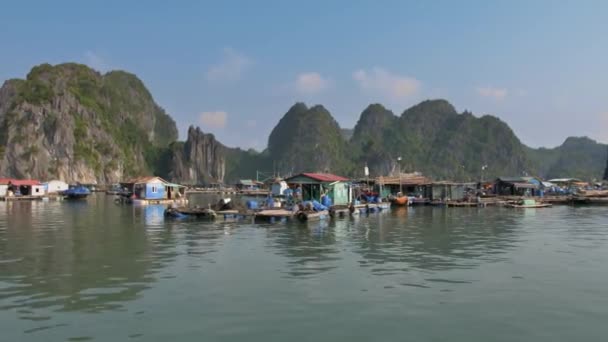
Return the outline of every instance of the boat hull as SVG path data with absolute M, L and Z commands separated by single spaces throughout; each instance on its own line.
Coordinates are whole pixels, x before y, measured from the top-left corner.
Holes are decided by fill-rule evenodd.
M 408 204 L 408 197 L 406 196 L 403 196 L 399 197 L 395 197 L 391 199 L 391 203 L 394 205 L 399 206 L 407 206 Z

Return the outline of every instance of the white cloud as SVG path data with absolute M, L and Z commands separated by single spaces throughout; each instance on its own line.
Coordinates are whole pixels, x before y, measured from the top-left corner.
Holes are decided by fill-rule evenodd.
M 297 91 L 302 94 L 311 94 L 320 92 L 328 88 L 330 81 L 322 76 L 317 72 L 307 72 L 297 75 L 296 82 L 295 86 Z
M 379 93 L 386 97 L 397 100 L 409 97 L 415 94 L 419 91 L 421 85 L 420 81 L 412 77 L 404 76 L 392 73 L 384 68 L 379 67 L 375 67 L 370 70 L 359 69 L 353 73 L 353 78 L 358 84 L 360 88 L 367 91 L 371 91 Z
M 228 113 L 224 111 L 211 111 L 209 112 L 202 112 L 199 118 L 200 124 L 205 128 L 214 128 L 216 129 L 225 127 L 227 122 Z
M 245 122 L 245 123 L 248 128 L 255 128 L 257 125 L 257 121 L 252 119 L 250 119 Z
M 222 59 L 219 63 L 214 65 L 209 68 L 206 74 L 207 81 L 221 81 L 225 82 L 230 81 L 235 81 L 239 79 L 244 71 L 253 63 L 251 59 L 231 48 L 225 48 L 223 51 L 223 55 Z
M 110 70 L 110 68 L 107 62 L 98 54 L 90 50 L 85 52 L 84 56 L 85 64 L 94 69 L 100 72 L 106 72 Z
M 486 87 L 480 87 L 476 88 L 478 95 L 496 100 L 496 101 L 500 101 L 504 99 L 508 94 L 508 90 L 504 88 L 499 88 L 488 86 Z

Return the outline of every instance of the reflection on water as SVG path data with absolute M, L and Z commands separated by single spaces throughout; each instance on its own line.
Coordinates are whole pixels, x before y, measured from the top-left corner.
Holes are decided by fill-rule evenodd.
M 137 207 L 113 204 L 112 198 L 97 194 L 85 202 L 0 202 L 0 318 L 0 326 L 12 340 L 44 340 L 48 333 L 60 340 L 155 338 L 162 340 L 183 334 L 181 340 L 270 340 L 293 339 L 294 335 L 322 339 L 336 326 L 345 327 L 333 339 L 366 340 L 376 338 L 390 340 L 388 331 L 400 331 L 404 326 L 387 326 L 388 316 L 421 321 L 406 328 L 424 340 L 432 329 L 417 328 L 428 322 L 456 322 L 464 310 L 475 322 L 490 319 L 478 312 L 493 312 L 493 308 L 517 300 L 516 308 L 535 302 L 524 311 L 537 318 L 545 312 L 557 312 L 579 306 L 567 298 L 574 298 L 581 303 L 578 314 L 589 328 L 608 312 L 599 298 L 608 298 L 608 291 L 591 280 L 606 279 L 602 272 L 608 257 L 608 222 L 603 208 L 581 208 L 559 207 L 548 210 L 511 210 L 503 208 L 402 208 L 386 213 L 321 222 L 255 225 L 244 223 L 216 223 L 163 218 L 164 206 Z M 471 307 L 437 308 L 437 298 L 442 302 L 470 303 Z M 510 318 L 521 332 L 535 328 Z M 201 196 L 195 202 L 204 205 L 220 199 Z M 107 320 L 124 314 L 110 325 L 88 317 L 103 317 Z M 576 272 L 578 281 L 572 281 L 562 269 L 570 264 L 569 272 Z M 501 317 L 495 321 L 486 321 L 487 326 L 506 321 Z M 463 342 L 476 336 L 461 332 Z M 152 322 L 143 329 L 132 331 L 143 322 Z M 552 317 L 566 327 L 566 318 Z M 287 328 L 278 333 L 276 323 Z M 543 283 L 541 295 L 535 282 Z M 75 334 L 79 326 L 89 327 Z
M 151 251 L 145 232 L 137 229 L 125 229 L 124 222 L 130 222 L 129 211 L 122 208 L 112 211 L 113 215 L 106 215 L 110 212 L 104 209 L 105 202 L 97 203 L 93 200 L 89 204 L 81 202 L 51 203 L 30 202 L 7 203 L 6 214 L 1 216 L 7 227 L 0 233 L 1 252 L 0 277 L 3 285 L 0 291 L 1 309 L 21 309 L 26 320 L 30 310 L 47 307 L 54 310 L 69 311 L 94 311 L 120 308 L 122 302 L 134 299 L 153 279 L 152 274 L 156 266 L 149 256 Z
M 370 268 L 372 272 L 379 274 L 389 274 L 414 268 L 424 270 L 436 270 L 475 267 L 481 263 L 500 260 L 500 256 L 517 241 L 516 231 L 520 228 L 515 216 L 505 215 L 499 211 L 462 208 L 455 210 L 446 210 L 442 208 L 422 207 L 411 209 L 401 208 L 394 215 L 403 220 L 392 220 L 376 221 L 369 221 L 363 224 L 361 228 L 353 231 L 352 239 L 357 242 L 358 247 L 353 250 L 362 255 L 361 266 Z
M 335 226 L 334 222 L 317 222 L 313 223 L 300 223 L 294 224 L 287 229 L 282 229 L 276 232 L 275 237 L 270 237 L 269 248 L 276 251 L 277 254 L 288 258 L 286 273 L 294 277 L 302 277 L 313 276 L 321 272 L 325 272 L 333 269 L 337 267 L 333 262 L 339 259 L 339 251 L 336 247 Z

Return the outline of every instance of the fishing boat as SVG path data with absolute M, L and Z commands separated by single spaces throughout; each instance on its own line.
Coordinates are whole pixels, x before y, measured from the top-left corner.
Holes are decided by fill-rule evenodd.
M 409 200 L 408 196 L 403 195 L 400 191 L 397 195 L 393 196 L 390 198 L 390 202 L 394 205 L 399 206 L 407 206 L 408 204 L 408 200 Z
M 63 199 L 72 200 L 86 199 L 91 193 L 91 191 L 86 187 L 82 185 L 75 185 L 77 186 L 72 186 L 66 190 L 61 193 L 61 195 L 65 198 Z
M 296 216 L 299 220 L 303 222 L 314 221 L 324 220 L 328 218 L 329 218 L 329 211 L 327 210 L 324 210 L 320 211 L 302 211 L 298 212 Z
M 214 210 L 206 208 L 167 208 L 163 214 L 167 217 L 182 218 L 189 217 L 193 217 L 212 220 L 216 218 L 217 214 Z
M 549 203 L 541 203 L 537 202 L 533 199 L 525 199 L 514 203 L 507 203 L 506 206 L 512 208 L 543 208 L 550 207 L 553 205 Z

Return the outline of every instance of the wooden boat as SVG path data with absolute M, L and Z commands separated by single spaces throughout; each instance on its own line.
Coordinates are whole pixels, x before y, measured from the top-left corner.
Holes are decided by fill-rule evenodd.
M 400 206 L 404 206 L 408 205 L 408 198 L 409 197 L 401 195 L 403 196 L 396 196 L 392 198 L 391 199 L 391 203 L 394 205 Z
M 328 218 L 329 218 L 329 211 L 325 210 L 321 211 L 302 211 L 298 212 L 296 216 L 300 221 L 304 222 L 315 221 L 324 220 Z
M 506 206 L 512 208 L 543 208 L 550 207 L 553 205 L 549 203 L 541 203 L 537 202 L 533 199 L 526 199 L 515 203 L 507 203 Z
M 228 221 L 232 222 L 239 221 L 251 220 L 253 217 L 252 213 L 244 213 L 237 210 L 225 210 L 215 211 L 211 209 L 199 208 L 186 208 L 183 207 L 179 208 L 169 208 L 165 210 L 165 217 L 182 218 L 192 218 L 213 221 Z
M 193 217 L 206 219 L 213 220 L 217 217 L 217 213 L 214 210 L 206 208 L 169 208 L 165 210 L 164 215 L 167 217 L 182 218 L 189 217 Z
M 430 199 L 426 198 L 421 198 L 415 197 L 408 200 L 408 205 L 412 206 L 427 205 L 431 205 L 432 203 L 432 201 Z

